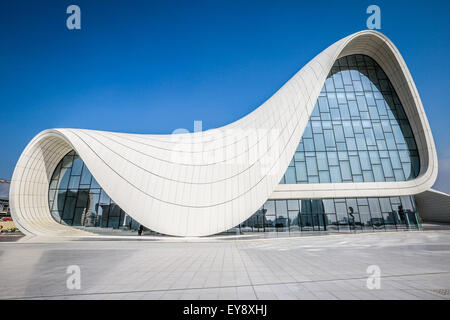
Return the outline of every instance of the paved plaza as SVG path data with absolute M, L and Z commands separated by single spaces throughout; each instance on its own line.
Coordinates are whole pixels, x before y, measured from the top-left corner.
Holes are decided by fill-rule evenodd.
M 184 239 L 170 238 L 135 237 L 103 240 L 84 238 L 60 240 L 36 238 L 29 239 L 25 238 L 9 242 L 0 242 L 0 299 L 222 299 L 450 299 L 450 230 L 431 230 L 426 231 L 365 233 L 361 234 L 340 234 L 283 238 L 252 238 L 225 236 L 221 237 Z M 67 267 L 79 265 L 81 289 L 67 289 Z M 368 289 L 367 284 L 369 265 L 380 269 L 380 289 Z

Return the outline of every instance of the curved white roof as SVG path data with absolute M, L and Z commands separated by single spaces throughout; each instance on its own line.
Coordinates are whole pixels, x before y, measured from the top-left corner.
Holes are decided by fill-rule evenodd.
M 341 39 L 320 53 L 298 72 L 266 102 L 245 117 L 226 126 L 202 132 L 172 135 L 132 134 L 76 129 L 52 129 L 41 132 L 25 148 L 15 168 L 10 191 L 11 211 L 15 221 L 25 233 L 50 235 L 61 234 L 81 234 L 85 232 L 57 223 L 51 216 L 48 204 L 48 188 L 52 173 L 63 156 L 72 149 L 77 152 L 106 193 L 130 216 L 151 229 L 164 234 L 182 236 L 202 236 L 214 234 L 231 228 L 250 217 L 269 198 L 317 198 L 386 196 L 415 194 L 428 190 L 433 184 L 437 175 L 437 157 L 431 131 L 418 93 L 405 62 L 395 46 L 387 37 L 376 31 L 364 30 Z M 421 162 L 420 172 L 417 178 L 404 182 L 335 183 L 278 185 L 294 154 L 330 69 L 338 58 L 351 54 L 363 54 L 372 57 L 383 69 L 393 84 L 410 122 L 416 141 Z

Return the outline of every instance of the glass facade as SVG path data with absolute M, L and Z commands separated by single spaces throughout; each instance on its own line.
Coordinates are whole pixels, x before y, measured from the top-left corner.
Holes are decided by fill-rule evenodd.
M 269 200 L 251 217 L 239 225 L 241 232 L 289 232 L 314 231 L 342 231 L 359 230 L 364 231 L 418 229 L 419 223 L 413 196 L 403 196 L 401 197 L 368 198 L 328 199 Z
M 370 57 L 362 55 L 350 55 L 337 60 L 332 68 L 319 96 L 312 114 L 293 158 L 285 174 L 279 183 L 288 184 L 366 182 L 403 181 L 417 177 L 420 166 L 417 148 L 410 125 L 399 99 L 391 83 L 379 65 Z
M 53 218 L 60 223 L 72 226 L 97 227 L 120 229 L 132 229 L 137 230 L 140 224 L 134 220 L 125 213 L 102 189 L 79 156 L 72 150 L 61 160 L 54 172 L 51 181 L 49 189 L 49 205 Z
M 304 231 L 394 230 L 401 229 L 418 229 L 418 218 L 413 196 L 403 196 L 401 197 L 369 198 L 330 199 L 269 200 L 253 215 L 237 227 L 243 232 L 288 232 L 292 233 Z M 60 223 L 72 226 L 97 227 L 119 229 L 139 229 L 139 223 L 127 215 L 104 191 L 91 174 L 84 163 L 75 152 L 71 151 L 59 163 L 53 174 L 49 189 L 49 207 L 54 219 Z

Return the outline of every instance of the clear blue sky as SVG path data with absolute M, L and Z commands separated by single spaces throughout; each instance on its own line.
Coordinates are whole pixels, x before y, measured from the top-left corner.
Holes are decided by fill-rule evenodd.
M 450 193 L 450 110 L 449 106 L 450 86 L 449 58 L 450 46 L 449 1 L 264 1 L 218 1 L 147 1 L 98 0 L 44 1 L 5 0 L 0 2 L 0 103 L 1 127 L 0 178 L 11 178 L 15 164 L 26 144 L 41 130 L 57 127 L 85 128 L 138 133 L 170 133 L 179 127 L 193 131 L 193 120 L 202 120 L 204 129 L 221 126 L 238 119 L 258 107 L 307 62 L 330 44 L 349 34 L 366 28 L 366 8 L 372 3 L 381 7 L 382 32 L 392 39 L 406 60 L 420 93 L 437 145 L 440 162 L 440 172 L 436 188 Z M 71 4 L 79 4 L 82 14 L 81 30 L 71 31 L 66 28 L 66 7 Z

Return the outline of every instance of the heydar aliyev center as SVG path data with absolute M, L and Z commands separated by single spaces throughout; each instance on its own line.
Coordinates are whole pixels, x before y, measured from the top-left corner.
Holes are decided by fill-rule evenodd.
M 416 87 L 403 58 L 393 43 L 384 35 L 375 31 L 366 30 L 348 36 L 334 43 L 315 57 L 264 103 L 248 115 L 226 126 L 201 132 L 164 135 L 120 133 L 78 129 L 49 129 L 38 134 L 26 147 L 16 165 L 11 184 L 10 202 L 13 219 L 24 233 L 32 235 L 90 235 L 103 228 L 135 230 L 141 225 L 157 233 L 176 236 L 207 236 L 238 228 L 244 232 L 280 232 L 374 230 L 391 230 L 419 228 L 422 215 L 415 196 L 427 194 L 434 183 L 438 172 L 436 150 L 429 124 Z

